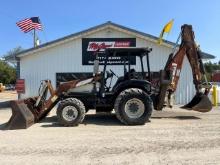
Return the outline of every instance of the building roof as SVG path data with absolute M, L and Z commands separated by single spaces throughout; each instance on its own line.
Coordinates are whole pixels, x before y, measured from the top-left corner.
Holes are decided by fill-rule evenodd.
M 43 50 L 57 45 L 60 44 L 67 42 L 76 38 L 82 37 L 89 34 L 102 30 L 109 27 L 122 31 L 122 32 L 129 33 L 133 34 L 138 37 L 141 38 L 147 39 L 153 42 L 157 42 L 158 38 L 158 37 L 142 32 L 126 27 L 112 22 L 110 21 L 107 22 L 90 28 L 73 34 L 57 39 L 50 42 L 45 43 L 36 47 L 24 50 L 15 55 L 15 56 L 19 58 L 27 55 L 35 53 L 35 52 Z M 207 53 L 202 53 L 202 58 L 205 59 L 213 59 L 216 57 Z M 165 40 L 164 41 L 163 45 L 168 47 L 172 47 L 176 44 L 175 43 Z M 9 56 L 4 58 L 7 59 L 5 60 L 12 58 Z

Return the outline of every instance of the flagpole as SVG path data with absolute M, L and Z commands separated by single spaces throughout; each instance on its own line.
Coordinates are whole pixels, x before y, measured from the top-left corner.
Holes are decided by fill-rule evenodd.
M 34 34 L 32 35 L 34 35 L 33 40 L 34 47 L 36 47 L 36 31 L 37 30 L 33 29 L 34 30 Z

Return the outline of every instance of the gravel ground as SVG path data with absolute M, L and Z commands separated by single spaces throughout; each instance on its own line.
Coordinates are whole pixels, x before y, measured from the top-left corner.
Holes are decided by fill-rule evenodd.
M 205 164 L 220 164 L 220 107 L 216 108 L 212 111 L 204 114 L 197 112 L 185 111 L 176 107 L 172 110 L 166 109 L 162 112 L 154 112 L 150 123 L 147 123 L 143 126 L 126 126 L 121 124 L 116 118 L 114 114 L 110 115 L 101 114 L 97 115 L 90 113 L 86 116 L 84 122 L 77 127 L 61 127 L 56 123 L 55 110 L 52 111 L 49 116 L 40 123 L 38 123 L 26 130 L 16 130 L 4 131 L 0 130 L 0 164 L 37 164 L 103 164 L 144 164 L 188 164 L 192 165 Z M 9 118 L 11 114 L 10 109 L 0 109 L 0 125 L 6 122 Z

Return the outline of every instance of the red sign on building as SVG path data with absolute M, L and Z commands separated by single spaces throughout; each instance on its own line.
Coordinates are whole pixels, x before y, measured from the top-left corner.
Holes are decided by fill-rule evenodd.
M 18 79 L 16 80 L 16 84 L 15 88 L 17 91 L 17 93 L 25 93 L 25 80 L 23 79 Z
M 136 45 L 136 38 L 82 38 L 82 65 L 93 65 L 96 57 L 94 54 L 98 49 L 99 51 L 100 52 L 104 52 L 106 48 L 126 47 L 135 47 Z M 120 56 L 114 57 L 112 56 L 108 58 L 107 64 L 110 65 L 124 65 L 124 61 L 126 61 L 121 57 Z M 105 55 L 100 53 L 98 56 L 99 63 L 100 65 L 104 65 L 106 56 Z M 132 56 L 129 58 L 131 66 L 136 64 L 136 57 Z M 128 60 L 125 62 L 128 63 Z

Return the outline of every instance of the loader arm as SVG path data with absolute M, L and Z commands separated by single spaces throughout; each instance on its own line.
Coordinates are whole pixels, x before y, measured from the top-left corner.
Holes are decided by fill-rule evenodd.
M 75 80 L 64 83 L 58 86 L 59 87 L 55 90 L 54 90 L 50 80 L 44 80 L 45 86 L 46 86 L 46 90 L 48 90 L 50 94 L 50 97 L 46 100 L 41 100 L 43 104 L 39 105 L 34 104 L 36 105 L 33 107 L 35 107 L 39 109 L 39 111 L 38 115 L 35 116 L 35 120 L 36 122 L 40 120 L 46 116 L 51 110 L 55 105 L 61 98 L 60 98 L 63 93 L 72 88 L 74 88 L 79 81 L 80 80 Z M 40 94 L 37 99 L 41 99 Z M 47 94 L 47 91 L 46 92 Z M 37 101 L 36 102 L 37 104 Z
M 53 88 L 50 80 L 43 80 L 40 87 L 39 91 L 39 95 L 35 97 L 31 97 L 26 99 L 20 100 L 15 100 L 11 101 L 12 115 L 8 122 L 6 124 L 5 128 L 6 130 L 13 129 L 24 129 L 29 127 L 35 123 L 38 122 L 46 116 L 52 109 L 63 97 L 68 90 L 85 84 L 95 82 L 93 81 L 98 81 L 101 79 L 101 75 L 98 74 L 93 77 L 88 79 L 82 80 L 75 80 L 69 81 L 59 85 L 55 91 Z M 47 98 L 47 94 L 49 90 L 50 95 L 48 99 Z
M 176 91 L 180 76 L 184 59 L 185 55 L 186 56 L 190 64 L 192 70 L 193 78 L 193 82 L 196 90 L 196 94 L 192 100 L 191 102 L 184 106 L 182 108 L 194 110 L 201 112 L 207 112 L 211 110 L 212 109 L 212 105 L 210 101 L 207 96 L 211 87 L 211 86 L 206 85 L 205 88 L 205 92 L 202 92 L 202 81 L 203 75 L 205 78 L 205 70 L 202 62 L 201 55 L 200 51 L 196 44 L 194 40 L 194 33 L 191 25 L 183 25 L 181 28 L 181 42 L 180 46 L 178 50 L 174 55 L 170 53 L 170 55 L 164 69 L 164 71 L 172 73 L 171 78 L 170 84 L 168 86 L 167 91 L 168 91 L 170 95 L 174 93 Z M 159 94 L 162 95 L 162 93 Z

